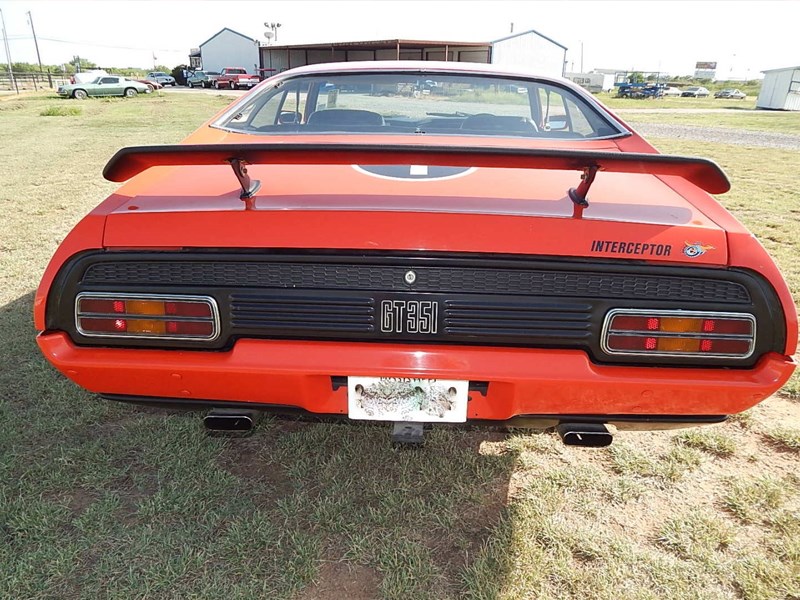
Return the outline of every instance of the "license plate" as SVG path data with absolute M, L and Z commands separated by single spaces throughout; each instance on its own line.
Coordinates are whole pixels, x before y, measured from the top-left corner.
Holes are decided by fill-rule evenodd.
M 407 378 L 383 378 L 350 376 L 348 380 L 348 414 L 351 419 L 389 421 L 422 422 L 465 422 L 467 417 L 468 381 Z

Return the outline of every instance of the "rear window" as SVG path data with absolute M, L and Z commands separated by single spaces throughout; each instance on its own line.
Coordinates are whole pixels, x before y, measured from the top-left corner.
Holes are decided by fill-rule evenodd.
M 568 88 L 550 82 L 459 74 L 401 72 L 385 73 L 351 73 L 298 77 L 287 79 L 246 98 L 225 114 L 215 125 L 226 129 L 264 135 L 295 133 L 360 133 L 487 136 L 494 137 L 536 137 L 593 139 L 611 137 L 627 133 L 608 114 Z

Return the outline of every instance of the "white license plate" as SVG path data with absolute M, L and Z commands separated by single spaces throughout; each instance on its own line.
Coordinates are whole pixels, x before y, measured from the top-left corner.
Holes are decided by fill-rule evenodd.
M 407 378 L 383 378 L 350 376 L 348 380 L 348 414 L 351 419 L 389 421 L 422 422 L 465 422 L 467 418 L 468 381 Z

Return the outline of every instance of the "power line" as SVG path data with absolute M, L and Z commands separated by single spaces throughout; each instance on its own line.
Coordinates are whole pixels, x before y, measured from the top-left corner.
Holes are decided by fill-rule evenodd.
M 38 36 L 38 40 L 44 40 L 52 42 L 61 43 L 78 46 L 87 46 L 114 49 L 142 51 L 153 51 L 164 52 L 185 53 L 187 50 L 156 48 L 140 47 L 120 46 L 94 43 L 92 42 L 86 42 L 72 41 L 46 37 Z M 7 38 L 12 41 L 23 40 L 30 40 L 34 38 L 29 35 L 14 35 Z

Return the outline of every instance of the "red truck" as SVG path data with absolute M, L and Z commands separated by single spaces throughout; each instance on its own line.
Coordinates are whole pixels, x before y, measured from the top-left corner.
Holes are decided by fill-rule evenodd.
M 246 69 L 238 67 L 227 67 L 222 70 L 218 78 L 214 83 L 215 89 L 222 89 L 227 87 L 231 89 L 251 88 L 259 82 L 259 76 L 248 74 Z

